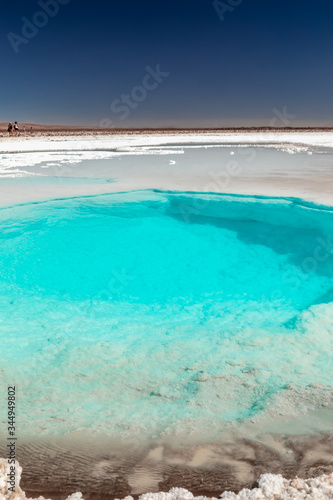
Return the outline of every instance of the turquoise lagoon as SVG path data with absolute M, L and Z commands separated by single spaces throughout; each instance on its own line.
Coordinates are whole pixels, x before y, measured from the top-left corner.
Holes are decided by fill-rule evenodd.
M 331 208 L 291 199 L 146 190 L 50 201 L 6 208 L 0 211 L 0 322 L 2 383 L 18 387 L 19 417 L 21 433 L 54 435 L 82 431 L 147 440 L 176 435 L 204 435 L 205 440 L 216 439 L 226 428 L 281 415 L 294 416 L 332 406 L 333 260 L 333 212 Z

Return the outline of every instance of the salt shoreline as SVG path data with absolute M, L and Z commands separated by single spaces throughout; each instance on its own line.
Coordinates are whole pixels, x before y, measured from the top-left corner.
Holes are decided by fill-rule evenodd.
M 12 137 L 0 136 L 0 153 L 18 152 L 41 151 L 45 149 L 49 151 L 56 151 L 62 148 L 69 149 L 91 149 L 95 145 L 98 149 L 102 145 L 106 148 L 111 148 L 124 146 L 151 145 L 163 145 L 171 143 L 185 144 L 189 142 L 194 144 L 202 141 L 209 142 L 217 142 L 224 144 L 248 143 L 253 145 L 260 144 L 272 144 L 281 145 L 286 144 L 312 146 L 333 148 L 333 132 L 314 131 L 269 131 L 263 132 L 253 131 L 249 132 L 243 131 L 230 132 L 210 131 L 179 131 L 136 132 L 99 133 L 98 130 L 94 133 L 80 133 L 49 135 L 41 132 L 37 135 Z
M 294 197 L 331 206 L 333 189 L 333 171 L 328 160 L 333 152 L 333 134 L 329 132 L 308 131 L 276 132 L 214 132 L 210 131 L 173 133 L 168 132 L 101 134 L 97 132 L 91 135 L 49 136 L 0 138 L 0 162 L 3 166 L 0 182 L 0 205 L 5 206 L 57 198 L 66 198 L 144 189 L 155 189 L 181 191 L 208 191 L 212 183 L 212 176 L 219 179 L 212 187 L 213 192 L 269 196 Z M 103 182 L 80 185 L 69 184 L 68 178 L 78 178 L 78 167 L 87 160 L 108 161 L 109 176 L 115 176 L 115 182 L 107 183 Z M 267 154 L 273 150 L 285 155 L 280 164 L 271 169 L 269 164 L 251 160 L 250 155 L 254 148 L 266 148 Z M 217 147 L 224 147 L 232 160 L 245 165 L 245 171 L 230 178 L 227 159 L 214 152 Z M 189 168 L 190 162 L 194 164 L 198 151 L 207 151 L 213 159 L 200 167 Z M 132 169 L 128 162 L 141 160 L 140 171 Z M 296 169 L 289 160 L 303 158 L 302 162 Z M 312 160 L 316 155 L 322 159 L 327 156 L 327 165 Z M 193 151 L 190 160 L 184 159 L 184 151 Z M 29 189 L 18 181 L 23 178 L 29 180 Z M 154 165 L 146 166 L 149 158 L 154 160 Z M 37 165 L 43 165 L 43 171 L 36 172 Z M 241 149 L 244 156 L 240 157 Z M 38 183 L 43 178 L 43 184 Z
M 237 493 L 225 491 L 218 497 L 224 500 L 327 500 L 332 499 L 333 491 L 333 473 L 329 474 L 323 474 L 315 478 L 301 479 L 297 477 L 290 480 L 285 479 L 281 474 L 264 474 L 259 477 L 257 481 L 253 484 L 251 489 L 246 488 Z M 15 487 L 11 486 L 14 490 L 9 491 L 8 488 L 7 476 L 14 471 L 9 469 L 8 461 L 4 459 L 0 459 L 0 500 L 46 500 L 42 495 L 37 498 L 27 498 L 26 493 L 20 488 L 22 469 L 17 461 L 15 468 Z M 146 493 L 139 496 L 139 500 L 217 500 L 217 497 L 195 496 L 187 489 L 175 487 L 166 492 L 152 493 Z M 67 497 L 67 500 L 85 500 L 81 492 L 76 492 Z M 123 500 L 135 500 L 132 496 L 128 495 Z

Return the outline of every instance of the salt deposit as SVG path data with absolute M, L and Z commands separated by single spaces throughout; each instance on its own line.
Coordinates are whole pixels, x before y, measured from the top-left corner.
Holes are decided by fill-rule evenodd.
M 201 131 L 182 133 L 146 133 L 126 134 L 62 136 L 52 137 L 39 136 L 11 138 L 0 138 L 0 205 L 74 196 L 82 196 L 137 189 L 157 189 L 203 191 L 230 193 L 284 196 L 294 196 L 330 205 L 332 196 L 333 174 L 331 167 L 331 156 L 333 152 L 332 134 L 327 132 L 314 132 L 230 133 Z M 86 182 L 96 176 L 99 182 Z
M 331 500 L 333 497 L 333 473 L 328 475 L 322 475 L 316 478 L 303 479 L 297 478 L 290 480 L 284 479 L 281 475 L 267 474 L 260 475 L 257 486 L 250 490 L 246 489 L 241 490 L 238 494 L 226 491 L 219 496 L 224 500 Z M 8 491 L 7 476 L 10 467 L 7 460 L 0 458 L 0 500 L 45 500 L 43 496 L 33 499 L 27 497 L 20 487 L 22 469 L 17 462 L 15 466 L 16 481 L 15 492 Z M 172 488 L 169 492 L 147 493 L 140 495 L 138 500 L 218 500 L 213 497 L 210 499 L 204 496 L 195 496 L 190 492 L 183 488 Z M 82 493 L 78 492 L 68 496 L 67 500 L 84 500 Z M 132 496 L 126 496 L 124 500 L 134 500 Z

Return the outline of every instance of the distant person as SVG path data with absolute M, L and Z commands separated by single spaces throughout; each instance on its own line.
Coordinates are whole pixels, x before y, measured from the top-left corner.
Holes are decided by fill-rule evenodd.
M 16 137 L 19 133 L 19 127 L 17 121 L 15 121 L 14 126 L 14 131 L 15 129 Z
M 34 133 L 33 132 L 33 128 L 31 126 L 30 128 L 30 134 Z
M 9 137 L 13 132 L 13 126 L 11 122 L 8 124 L 8 131 Z

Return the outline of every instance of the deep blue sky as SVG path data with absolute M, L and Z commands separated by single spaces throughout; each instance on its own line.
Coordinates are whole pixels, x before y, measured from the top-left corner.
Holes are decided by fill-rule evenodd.
M 11 32 L 22 36 L 23 16 L 30 20 L 41 10 L 37 0 L 15 0 L 10 2 L 3 2 L 0 21 L 1 43 L 1 94 L 0 121 L 98 125 L 104 119 L 110 120 L 115 127 L 176 126 L 223 126 L 284 125 L 273 110 L 282 113 L 284 106 L 290 116 L 284 124 L 294 126 L 333 126 L 333 0 L 225 0 L 226 4 L 239 4 L 225 14 L 222 22 L 211 0 L 71 0 L 65 5 L 59 5 L 59 12 L 26 43 L 18 43 L 16 53 L 7 35 Z M 119 100 L 114 113 L 110 105 L 142 84 L 149 65 L 153 70 L 159 64 L 161 70 L 170 74 L 145 96 L 136 89 L 140 102 L 130 99 L 134 109 L 119 111 Z M 148 81 L 151 88 L 154 82 L 151 77 Z

